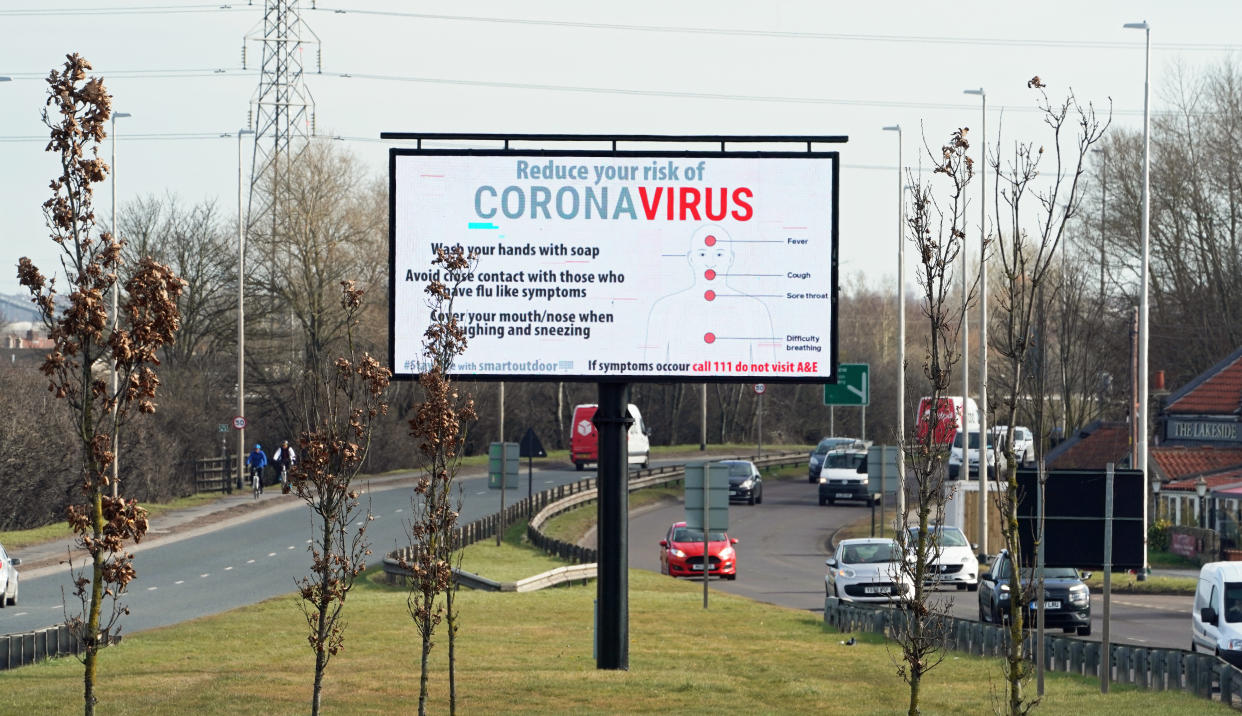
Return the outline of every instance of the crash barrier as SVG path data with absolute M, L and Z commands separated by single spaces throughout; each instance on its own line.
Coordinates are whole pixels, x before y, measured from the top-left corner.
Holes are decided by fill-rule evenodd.
M 1154 690 L 1181 690 L 1203 698 L 1216 699 L 1236 709 L 1242 709 L 1242 671 L 1214 655 L 1167 648 L 1153 648 L 1111 644 L 1110 682 Z M 834 597 L 826 597 L 824 622 L 843 632 L 873 632 L 892 638 L 908 626 L 910 612 L 900 609 L 843 602 Z M 978 656 L 998 657 L 1005 654 L 1009 643 L 1009 631 L 1006 627 L 948 616 L 933 617 L 946 635 L 946 648 Z M 1102 644 L 1045 633 L 1044 638 L 1044 665 L 1046 670 L 1099 678 L 1102 659 Z M 1023 648 L 1029 659 L 1034 652 L 1037 636 L 1028 631 Z
M 72 633 L 66 625 L 62 624 L 23 633 L 0 635 L 0 670 L 6 670 L 52 658 L 82 653 L 82 644 Z M 115 635 L 108 640 L 110 644 L 120 643 L 121 635 Z
M 549 519 L 568 510 L 596 499 L 598 488 L 597 478 L 588 478 L 547 489 L 506 507 L 503 513 L 495 513 L 458 528 L 455 535 L 457 546 L 464 547 L 487 538 L 494 538 L 501 525 L 509 525 L 521 520 L 528 522 L 527 537 L 532 544 L 541 550 L 577 565 L 594 567 L 596 550 L 561 541 L 543 534 L 541 530 Z M 684 465 L 640 469 L 631 473 L 628 484 L 629 491 L 678 481 L 684 479 Z M 400 565 L 413 556 L 412 547 L 392 551 L 383 558 L 383 568 L 389 580 L 395 582 L 404 580 L 410 573 Z M 781 466 L 800 463 L 807 459 L 805 451 L 746 458 L 760 467 Z M 546 586 L 588 578 L 579 575 L 538 579 L 546 575 L 537 575 L 525 581 Z M 460 583 L 469 586 L 467 581 Z

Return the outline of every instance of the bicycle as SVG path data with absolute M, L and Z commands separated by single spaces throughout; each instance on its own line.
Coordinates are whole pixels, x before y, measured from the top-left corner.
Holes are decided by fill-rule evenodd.
M 261 481 L 261 469 L 256 467 L 251 467 L 251 477 L 254 499 L 257 500 L 260 495 L 262 490 Z

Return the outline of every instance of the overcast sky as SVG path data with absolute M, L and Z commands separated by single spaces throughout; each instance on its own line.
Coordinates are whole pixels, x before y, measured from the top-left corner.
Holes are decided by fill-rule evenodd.
M 453 3 L 327 0 L 314 9 L 302 1 L 303 20 L 319 39 L 304 50 L 306 84 L 316 100 L 316 132 L 328 141 L 336 136 L 380 175 L 387 171 L 387 144 L 378 139 L 380 131 L 849 135 L 841 150 L 840 271 L 842 284 L 859 274 L 874 286 L 893 282 L 896 275 L 897 136 L 881 126 L 903 125 L 905 164 L 917 167 L 922 133 L 936 146 L 956 126 L 978 127 L 981 101 L 962 90 L 982 87 L 988 92 L 988 141 L 1001 129 L 1007 139 L 1045 141 L 1026 81 L 1039 74 L 1055 100 L 1072 87 L 1079 98 L 1106 109 L 1112 99 L 1115 127 L 1142 128 L 1143 33 L 1121 25 L 1146 19 L 1152 26 L 1153 113 L 1160 111 L 1174 73 L 1236 60 L 1242 4 L 1234 0 L 1190 2 L 904 2 L 868 3 L 633 0 L 623 3 L 461 1 Z M 48 72 L 73 51 L 86 56 L 114 96 L 114 110 L 134 115 L 117 121 L 116 193 L 121 206 L 139 196 L 172 192 L 188 204 L 215 198 L 230 217 L 236 200 L 236 131 L 246 125 L 259 78 L 262 1 L 200 2 L 177 0 L 6 0 L 0 6 L 0 77 L 0 143 L 0 293 L 18 292 L 15 264 L 25 254 L 50 273 L 58 261 L 40 210 L 56 167 L 40 117 Z M 109 216 L 111 185 L 104 183 L 96 195 L 97 214 Z

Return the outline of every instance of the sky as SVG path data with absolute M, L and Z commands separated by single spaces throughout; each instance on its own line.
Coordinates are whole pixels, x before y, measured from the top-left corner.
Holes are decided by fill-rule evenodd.
M 894 284 L 897 268 L 898 135 L 881 127 L 901 124 L 904 164 L 917 171 L 924 141 L 937 148 L 954 128 L 979 126 L 981 100 L 962 91 L 982 87 L 987 93 L 987 141 L 1046 141 L 1027 81 L 1038 74 L 1054 101 L 1070 90 L 1105 111 L 1112 100 L 1114 128 L 1142 129 L 1144 33 L 1121 25 L 1146 20 L 1151 26 L 1152 113 L 1166 109 L 1173 75 L 1236 60 L 1242 4 L 1232 0 L 1191 2 L 904 2 L 871 3 L 630 0 L 626 3 L 538 2 L 397 2 L 377 0 L 303 0 L 304 42 L 305 83 L 315 101 L 315 141 L 340 141 L 380 177 L 388 171 L 385 131 L 592 134 L 848 135 L 841 152 L 839 261 L 842 286 L 860 278 L 875 287 Z M 168 0 L 3 0 L 0 17 L 0 103 L 0 293 L 17 293 L 16 262 L 25 255 L 49 273 L 59 261 L 40 209 L 57 168 L 40 115 L 46 96 L 46 75 L 72 51 L 87 57 L 114 97 L 114 112 L 129 112 L 99 149 L 107 159 L 116 140 L 115 177 L 96 188 L 96 212 L 107 220 L 113 189 L 120 207 L 140 196 L 174 194 L 186 205 L 216 199 L 225 215 L 234 215 L 237 187 L 237 130 L 246 127 L 259 80 L 263 2 Z M 252 145 L 243 143 L 245 172 L 249 173 Z

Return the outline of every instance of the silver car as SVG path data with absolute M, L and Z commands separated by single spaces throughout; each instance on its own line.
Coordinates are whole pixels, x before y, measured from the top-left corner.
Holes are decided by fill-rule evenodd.
M 18 601 L 19 589 L 19 574 L 16 568 L 22 563 L 19 558 L 11 557 L 0 544 L 0 586 L 0 607 L 16 605 Z

